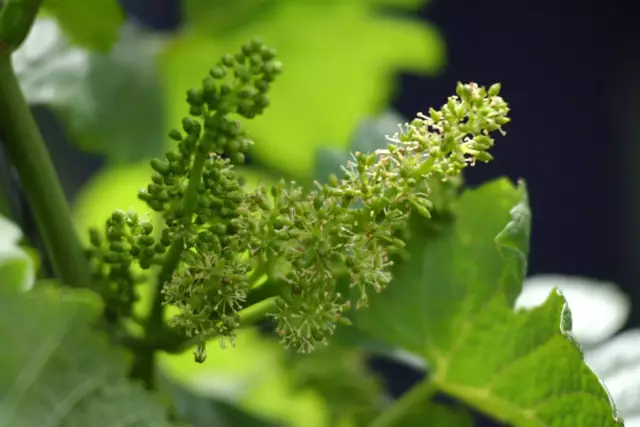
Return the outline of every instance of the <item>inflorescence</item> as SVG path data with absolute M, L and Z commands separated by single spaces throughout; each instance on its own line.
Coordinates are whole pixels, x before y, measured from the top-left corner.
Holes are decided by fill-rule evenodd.
M 306 353 L 327 340 L 350 307 L 351 296 L 337 292 L 338 279 L 348 278 L 357 308 L 368 305 L 368 292 L 379 292 L 391 282 L 391 254 L 405 246 L 398 234 L 413 211 L 429 219 L 433 207 L 430 181 L 455 179 L 467 165 L 492 159 L 488 151 L 495 143 L 490 134 L 508 122 L 509 107 L 499 95 L 500 85 L 486 89 L 475 84 L 458 84 L 457 93 L 438 111 L 433 109 L 401 127 L 400 132 L 389 139 L 388 148 L 371 153 L 355 153 L 340 177 L 332 175 L 327 184 L 316 183 L 311 192 L 294 183 L 281 182 L 269 189 L 262 186 L 251 192 L 244 188 L 233 166 L 241 164 L 252 143 L 233 115 L 250 119 L 261 114 L 269 103 L 267 92 L 282 68 L 275 51 L 254 39 L 235 55 L 225 55 L 198 87 L 187 92 L 190 115 L 182 120 L 182 130 L 172 130 L 169 137 L 178 142 L 177 149 L 167 152 L 164 159 L 152 159 L 152 182 L 138 194 L 153 210 L 162 214 L 165 225 L 157 234 L 149 222 L 132 213 L 117 210 L 107 223 L 104 233 L 91 232 L 95 275 L 107 300 L 121 316 L 129 316 L 135 298 L 132 261 L 145 270 L 153 265 L 171 266 L 171 273 L 163 287 L 164 301 L 178 309 L 170 324 L 185 335 L 206 337 L 215 334 L 232 342 L 241 321 L 239 313 L 247 304 L 248 297 L 259 287 L 253 279 L 256 271 L 267 273 L 267 283 L 278 283 L 271 315 L 275 320 L 277 333 L 285 345 Z M 204 341 L 198 347 L 197 358 L 203 360 Z

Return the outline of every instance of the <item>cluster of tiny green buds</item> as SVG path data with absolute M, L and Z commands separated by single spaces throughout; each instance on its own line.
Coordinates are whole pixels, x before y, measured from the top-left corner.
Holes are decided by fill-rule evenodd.
M 203 79 L 200 86 L 187 91 L 188 115 L 183 118 L 180 128 L 171 130 L 168 135 L 178 145 L 166 152 L 163 158 L 156 158 L 149 161 L 153 172 L 150 183 L 139 192 L 139 197 L 154 211 L 162 214 L 165 225 L 155 233 L 150 223 L 139 219 L 135 214 L 116 211 L 106 223 L 105 237 L 95 230 L 91 231 L 92 248 L 88 251 L 94 260 L 94 275 L 98 286 L 105 295 L 109 305 L 118 303 L 119 311 L 128 314 L 136 297 L 134 286 L 140 279 L 134 280 L 131 272 L 132 260 L 145 270 L 153 264 L 177 263 L 172 276 L 163 287 L 165 302 L 177 306 L 181 311 L 172 323 L 186 334 L 194 335 L 215 331 L 231 339 L 238 322 L 236 313 L 245 297 L 247 285 L 244 279 L 250 264 L 236 256 L 249 250 L 249 240 L 241 234 L 246 231 L 243 221 L 246 195 L 232 166 L 243 164 L 247 152 L 253 143 L 232 115 L 253 118 L 261 114 L 269 103 L 268 92 L 272 83 L 282 71 L 282 65 L 276 58 L 275 50 L 255 39 L 243 45 L 239 53 L 224 55 Z M 170 254 L 180 253 L 176 261 L 168 260 Z M 198 353 L 203 360 L 205 352 L 202 347 Z M 178 244 L 180 251 L 172 250 Z
M 165 297 L 165 302 L 179 308 L 180 313 L 172 318 L 169 325 L 182 331 L 189 337 L 215 332 L 220 336 L 221 347 L 225 345 L 226 340 L 234 345 L 235 330 L 239 325 L 239 317 L 237 313 L 243 306 L 249 287 L 247 276 L 250 268 L 248 263 L 239 262 L 235 259 L 237 251 L 231 250 L 221 255 L 214 252 L 186 251 L 181 264 L 171 280 L 163 290 Z
M 91 246 L 87 251 L 93 266 L 93 279 L 106 302 L 107 307 L 119 316 L 130 316 L 133 304 L 137 299 L 134 289 L 135 284 L 143 279 L 134 277 L 131 268 L 134 259 L 142 269 L 147 269 L 153 264 L 159 262 L 159 258 L 166 250 L 165 246 L 158 242 L 152 234 L 153 229 L 152 223 L 134 213 L 116 210 L 106 222 L 103 232 L 95 228 L 90 229 L 90 238 Z
M 356 290 L 356 308 L 368 305 L 368 291 L 380 292 L 391 280 L 391 254 L 404 248 L 404 241 L 397 237 L 399 231 L 405 228 L 410 214 L 415 212 L 429 219 L 432 209 L 430 181 L 456 179 L 467 165 L 492 159 L 487 151 L 494 145 L 489 134 L 508 122 L 508 106 L 499 95 L 499 84 L 488 89 L 472 84 L 458 86 L 459 96 L 452 96 L 439 112 L 431 108 L 429 116 L 419 114 L 415 120 L 401 128 L 401 132 L 389 138 L 388 148 L 371 153 L 355 153 L 353 160 L 345 166 L 342 179 L 332 175 L 326 185 L 316 183 L 317 189 L 309 193 L 294 185 L 288 186 L 283 182 L 272 188 L 273 203 L 261 203 L 262 214 L 257 216 L 252 252 L 267 262 L 274 258 L 284 261 L 283 278 L 288 285 L 276 305 L 277 333 L 281 335 L 283 343 L 306 353 L 332 333 L 350 300 L 336 291 L 338 278 L 347 275 L 351 288 Z M 266 193 L 263 189 L 254 194 L 254 201 Z
M 183 244 L 183 250 L 179 263 L 170 280 L 164 284 L 163 291 L 166 303 L 178 308 L 180 313 L 171 320 L 171 325 L 191 337 L 215 332 L 233 343 L 234 331 L 238 324 L 237 311 L 241 309 L 249 287 L 245 278 L 252 265 L 238 256 L 250 248 L 244 223 L 247 196 L 233 167 L 244 163 L 246 154 L 253 143 L 237 121 L 230 118 L 233 113 L 249 119 L 261 114 L 269 103 L 268 94 L 271 84 L 283 69 L 276 57 L 276 52 L 258 40 L 251 40 L 235 55 L 225 54 L 203 80 L 201 86 L 187 91 L 186 100 L 189 106 L 189 115 L 183 119 L 181 129 L 173 129 L 168 136 L 178 143 L 177 148 L 166 153 L 165 158 L 152 160 L 151 165 L 154 170 L 152 181 L 138 196 L 154 210 L 162 213 L 167 227 L 161 231 L 160 242 L 168 246 L 179 240 Z M 205 350 L 203 346 L 198 353 L 201 360 Z

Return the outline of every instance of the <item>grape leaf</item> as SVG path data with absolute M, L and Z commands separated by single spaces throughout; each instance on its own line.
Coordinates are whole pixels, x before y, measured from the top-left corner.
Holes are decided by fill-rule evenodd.
M 125 13 L 117 0 L 45 0 L 42 7 L 45 15 L 54 17 L 65 34 L 73 43 L 82 47 L 96 51 L 106 52 L 116 43 L 118 36 L 118 30 L 125 20 Z
M 140 387 L 127 381 L 128 364 L 124 353 L 111 347 L 105 337 L 91 327 L 101 313 L 100 297 L 88 291 L 64 289 L 43 285 L 23 294 L 10 286 L 0 286 L 0 340 L 4 349 L 0 353 L 0 425 L 16 427 L 49 426 L 81 427 L 120 426 L 169 426 L 164 407 Z
M 581 350 L 566 332 L 570 327 L 570 314 L 564 298 L 558 291 L 553 291 L 542 305 L 529 311 L 512 309 L 521 288 L 526 269 L 530 228 L 530 216 L 524 183 L 517 188 L 503 178 L 463 193 L 454 208 L 455 219 L 445 228 L 432 233 L 424 223 L 414 229 L 414 238 L 407 246 L 412 258 L 395 271 L 396 279 L 387 290 L 372 299 L 371 309 L 359 311 L 356 322 L 364 329 L 425 358 L 431 369 L 432 380 L 438 389 L 477 408 L 498 420 L 520 427 L 557 426 L 622 426 L 607 392 L 597 377 L 583 361 Z
M 404 427 L 422 427 L 427 425 L 430 427 L 474 427 L 473 417 L 465 410 L 458 408 L 453 408 L 440 404 L 429 403 L 422 407 L 414 408 L 403 417 L 399 426 Z
M 247 127 L 256 142 L 251 155 L 265 165 L 300 178 L 311 178 L 316 148 L 328 143 L 335 147 L 345 147 L 353 128 L 361 118 L 378 113 L 385 108 L 392 93 L 396 73 L 400 70 L 417 73 L 433 73 L 442 66 L 444 54 L 443 42 L 434 27 L 415 19 L 378 13 L 378 7 L 366 1 L 342 1 L 304 2 L 283 0 L 271 5 L 269 11 L 257 17 L 251 15 L 251 25 L 244 25 L 222 36 L 212 31 L 205 36 L 200 31 L 185 32 L 168 47 L 163 56 L 162 67 L 167 95 L 167 112 L 173 127 L 186 114 L 185 89 L 200 84 L 206 72 L 224 53 L 237 51 L 240 45 L 255 36 L 277 49 L 285 70 L 274 84 L 270 96 L 272 102 L 262 117 L 248 122 Z
M 176 409 L 184 420 L 196 427 L 282 427 L 282 425 L 244 411 L 231 403 L 221 400 L 217 400 L 196 394 L 187 389 L 171 383 L 171 391 L 172 401 Z
M 18 80 L 28 102 L 32 105 L 46 105 L 52 108 L 61 120 L 72 142 L 87 151 L 106 155 L 109 162 L 122 163 L 144 159 L 161 154 L 164 147 L 162 96 L 155 65 L 156 54 L 162 45 L 162 40 L 141 33 L 131 26 L 124 27 L 118 44 L 106 55 L 91 52 L 71 45 L 54 20 L 47 18 L 37 20 L 26 40 L 12 57 Z

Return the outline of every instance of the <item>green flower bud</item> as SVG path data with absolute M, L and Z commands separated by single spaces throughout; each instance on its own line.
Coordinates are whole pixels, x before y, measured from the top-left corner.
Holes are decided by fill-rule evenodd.
M 260 54 L 263 60 L 266 61 L 273 59 L 277 54 L 277 52 L 275 49 L 267 47 L 268 46 L 262 46 L 260 49 Z
M 498 96 L 501 90 L 501 84 L 499 83 L 495 83 L 489 88 L 488 95 L 489 97 L 493 97 Z
M 110 243 L 109 248 L 111 251 L 120 253 L 125 252 L 127 252 L 131 250 L 131 245 L 125 242 L 117 241 L 115 241 Z
M 225 66 L 230 68 L 234 66 L 235 61 L 233 55 L 229 54 L 226 54 L 222 57 L 221 62 L 224 66 Z
M 219 66 L 215 66 L 217 67 L 213 67 L 210 71 L 210 75 L 215 79 L 220 79 L 224 78 L 226 74 L 226 70 L 223 67 Z
M 214 78 L 210 77 L 205 77 L 207 78 L 203 79 L 202 85 L 203 93 L 203 98 L 206 98 L 216 91 L 216 84 Z
M 165 153 L 165 158 L 171 162 L 177 162 L 183 159 L 183 158 L 182 154 L 177 151 L 169 151 Z
M 150 163 L 151 167 L 157 172 L 161 175 L 165 176 L 170 173 L 171 168 L 170 167 L 169 163 L 160 159 L 155 158 L 150 161 Z
M 117 210 L 113 212 L 111 217 L 113 221 L 117 224 L 121 224 L 124 223 L 127 217 L 127 213 L 124 211 L 120 209 Z
M 159 185 L 162 184 L 163 184 L 163 176 L 157 172 L 154 172 L 151 177 L 152 182 Z
M 103 239 L 102 241 L 102 236 L 98 230 L 97 228 L 93 227 L 89 229 L 89 231 L 90 241 L 93 246 L 97 248 L 101 246 Z
M 268 82 L 263 80 L 261 80 L 255 83 L 255 88 L 261 93 L 267 93 L 270 87 Z
M 187 93 L 187 101 L 191 106 L 195 107 L 199 107 L 203 105 L 203 91 L 199 89 L 190 89 Z
M 191 134 L 191 132 L 194 128 L 194 120 L 189 117 L 185 117 L 184 119 L 183 117 L 182 124 L 183 130 L 189 134 Z
M 179 130 L 174 129 L 169 132 L 169 137 L 174 140 L 178 141 L 182 141 L 182 136 Z

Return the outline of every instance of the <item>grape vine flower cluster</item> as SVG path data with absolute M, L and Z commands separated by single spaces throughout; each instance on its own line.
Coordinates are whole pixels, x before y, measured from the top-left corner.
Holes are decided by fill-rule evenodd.
M 412 212 L 430 218 L 437 195 L 432 195 L 433 181 L 455 181 L 466 166 L 491 160 L 492 133 L 508 123 L 508 104 L 499 96 L 500 86 L 496 84 L 487 89 L 474 84 L 458 84 L 457 93 L 439 110 L 430 109 L 428 116 L 420 114 L 390 139 L 387 148 L 370 153 L 354 153 L 353 160 L 343 167 L 343 176 L 330 175 L 328 184 L 315 183 L 311 189 L 282 181 L 268 189 L 261 185 L 251 192 L 244 188 L 234 166 L 242 164 L 252 143 L 234 115 L 250 119 L 262 114 L 269 103 L 267 92 L 282 69 L 274 50 L 254 39 L 234 55 L 225 55 L 203 80 L 200 87 L 186 92 L 189 114 L 169 136 L 177 142 L 177 148 L 167 152 L 164 158 L 150 161 L 154 171 L 150 183 L 138 196 L 163 217 L 164 225 L 157 234 L 149 222 L 141 220 L 136 214 L 117 211 L 107 223 L 104 240 L 95 230 L 91 235 L 95 272 L 112 300 L 121 301 L 121 316 L 129 316 L 135 296 L 131 265 L 134 260 L 144 270 L 159 265 L 164 303 L 179 309 L 169 324 L 187 337 L 199 337 L 196 360 L 205 360 L 205 339 L 214 334 L 233 344 L 243 309 L 257 302 L 256 295 L 275 297 L 268 314 L 275 320 L 276 331 L 285 346 L 309 353 L 319 344 L 324 344 L 340 322 L 349 323 L 344 315 L 354 301 L 356 308 L 367 306 L 369 292 L 380 292 L 391 282 L 391 254 L 405 246 L 398 232 L 404 230 Z M 338 282 L 347 278 L 351 289 L 344 294 L 337 291 Z M 256 279 L 267 275 L 267 281 L 258 285 Z
M 500 130 L 508 121 L 509 106 L 499 95 L 500 85 L 494 85 L 488 90 L 473 83 L 468 85 L 458 84 L 456 96 L 451 97 L 439 112 L 431 108 L 428 116 L 422 114 L 391 138 L 387 149 L 369 153 L 355 153 L 353 160 L 343 169 L 344 177 L 331 176 L 327 185 L 316 184 L 316 191 L 306 192 L 300 187 L 283 183 L 271 189 L 272 203 L 259 203 L 263 211 L 254 225 L 252 253 L 268 264 L 278 263 L 283 266 L 283 279 L 287 284 L 276 304 L 277 331 L 285 345 L 306 353 L 332 334 L 344 311 L 349 308 L 350 298 L 335 291 L 338 278 L 347 274 L 351 288 L 357 290 L 356 307 L 368 305 L 368 291 L 380 292 L 391 281 L 389 254 L 404 247 L 404 242 L 396 237 L 413 211 L 429 219 L 432 206 L 429 183 L 431 179 L 449 180 L 457 177 L 466 166 L 491 160 L 488 150 L 495 144 L 489 132 Z

